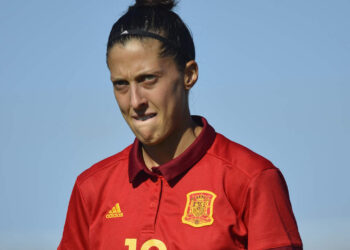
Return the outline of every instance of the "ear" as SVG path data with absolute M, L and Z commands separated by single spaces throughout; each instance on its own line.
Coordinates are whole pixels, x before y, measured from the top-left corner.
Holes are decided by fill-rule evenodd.
M 184 74 L 184 86 L 186 90 L 190 90 L 194 85 L 196 82 L 198 78 L 198 67 L 197 63 L 193 60 L 192 60 L 188 62 L 187 62 L 185 67 Z

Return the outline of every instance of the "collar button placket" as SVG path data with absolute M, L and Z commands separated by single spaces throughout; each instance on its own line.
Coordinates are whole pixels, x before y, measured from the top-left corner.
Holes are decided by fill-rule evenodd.
M 163 181 L 163 177 L 158 177 L 156 182 L 154 182 L 150 181 L 149 200 L 149 202 L 147 206 L 146 204 L 145 211 L 145 222 L 142 231 L 143 234 L 151 234 L 155 232 L 155 227 L 157 220 L 157 219 L 160 203 L 162 191 Z

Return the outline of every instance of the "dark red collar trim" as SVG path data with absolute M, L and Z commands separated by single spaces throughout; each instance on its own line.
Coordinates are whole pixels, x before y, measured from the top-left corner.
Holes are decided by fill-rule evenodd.
M 183 173 L 189 169 L 197 162 L 203 157 L 214 141 L 216 135 L 215 131 L 207 122 L 205 118 L 198 116 L 192 116 L 192 119 L 203 128 L 200 134 L 196 139 L 182 154 L 168 162 L 156 168 L 156 172 L 152 172 L 147 168 L 145 164 L 142 155 L 141 144 L 136 138 L 133 144 L 129 156 L 129 181 L 133 182 L 138 175 L 143 172 L 151 176 L 154 175 L 162 175 L 168 182 Z

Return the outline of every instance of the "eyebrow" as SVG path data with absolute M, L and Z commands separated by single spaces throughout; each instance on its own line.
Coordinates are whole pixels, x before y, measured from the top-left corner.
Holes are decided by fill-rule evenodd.
M 127 80 L 119 77 L 117 77 L 115 78 L 111 76 L 110 79 L 112 83 L 114 83 L 120 81 L 124 81 Z
M 151 71 L 147 71 L 137 74 L 135 78 L 136 80 L 145 76 L 150 75 L 162 76 L 163 74 L 163 70 L 154 70 L 156 71 L 149 70 Z M 110 78 L 112 82 L 118 81 L 122 81 L 126 80 L 126 78 L 117 76 L 115 77 L 113 77 L 112 74 Z

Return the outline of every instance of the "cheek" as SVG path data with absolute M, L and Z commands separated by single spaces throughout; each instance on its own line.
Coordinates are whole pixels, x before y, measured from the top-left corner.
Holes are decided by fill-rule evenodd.
M 182 109 L 186 103 L 186 95 L 185 90 L 183 85 L 180 81 L 175 83 L 174 83 L 173 87 L 172 87 L 169 99 L 171 99 L 173 103 L 171 104 L 175 107 L 172 108 L 178 109 Z
M 115 98 L 117 102 L 118 106 L 122 113 L 125 113 L 127 110 L 127 100 L 126 96 L 119 95 L 114 92 Z
M 181 102 L 185 93 L 184 85 L 183 84 L 180 80 L 175 80 L 174 78 L 174 80 L 170 82 L 166 87 L 166 84 L 162 90 L 161 88 L 161 93 L 159 94 L 163 93 L 163 95 L 159 95 L 159 96 L 163 96 L 164 101 L 167 102 L 170 100 L 171 100 L 176 103 L 177 103 Z

